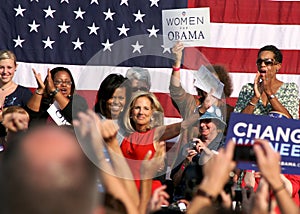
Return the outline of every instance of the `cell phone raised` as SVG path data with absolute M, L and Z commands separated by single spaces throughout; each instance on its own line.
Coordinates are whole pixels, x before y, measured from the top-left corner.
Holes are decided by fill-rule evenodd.
M 235 147 L 233 160 L 237 162 L 256 162 L 256 157 L 254 152 L 253 147 L 252 145 L 236 145 Z

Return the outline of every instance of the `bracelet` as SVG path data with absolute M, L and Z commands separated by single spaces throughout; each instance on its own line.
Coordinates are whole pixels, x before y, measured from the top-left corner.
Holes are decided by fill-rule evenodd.
M 250 101 L 251 102 L 247 103 L 255 107 L 257 104 L 254 104 L 254 103 Z
M 276 98 L 277 97 L 273 94 L 272 94 L 268 96 L 269 100 Z
M 286 187 L 285 183 L 281 183 L 283 184 L 279 187 L 275 189 L 273 189 L 273 194 L 275 195 L 282 190 L 284 190 Z
M 184 164 L 185 163 L 182 164 L 180 169 L 184 171 L 185 167 L 186 168 Z
M 186 162 L 184 161 L 181 166 L 180 169 L 183 170 L 185 169 L 188 164 L 184 163 Z
M 212 203 L 214 203 L 216 200 L 217 199 L 213 196 L 209 194 L 203 190 L 202 189 L 198 189 L 196 193 L 197 196 L 200 196 L 208 198 L 211 202 Z
M 50 97 L 53 97 L 60 91 L 57 87 L 54 91 L 50 92 L 49 96 L 50 94 Z
M 42 95 L 44 94 L 42 93 L 40 93 L 38 88 L 37 90 L 36 88 L 35 94 Z
M 173 65 L 172 69 L 173 67 L 173 71 L 180 71 L 180 67 L 174 67 Z

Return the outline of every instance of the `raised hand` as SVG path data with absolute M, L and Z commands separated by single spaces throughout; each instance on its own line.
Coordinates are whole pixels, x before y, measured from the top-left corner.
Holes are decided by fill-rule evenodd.
M 172 51 L 172 52 L 174 56 L 174 67 L 180 68 L 178 67 L 180 67 L 183 53 L 184 46 L 182 42 L 178 42 L 173 46 Z
M 168 206 L 169 204 L 168 200 L 170 196 L 169 195 L 165 190 L 166 190 L 167 186 L 165 185 L 162 186 L 157 188 L 153 193 L 150 201 L 148 207 L 151 212 L 153 212 L 161 209 L 161 206 L 164 205 Z
M 254 92 L 257 99 L 258 97 L 258 100 L 261 96 L 263 92 L 263 86 L 260 85 L 261 76 L 260 73 L 257 73 L 254 80 Z
M 34 69 L 32 69 L 34 76 L 38 85 L 37 89 L 37 91 L 38 89 L 40 94 L 44 94 L 46 89 L 45 85 L 43 81 L 40 73 L 39 73 Z
M 55 90 L 56 88 L 53 81 L 51 74 L 50 69 L 48 69 L 47 74 L 47 79 L 46 77 L 47 81 L 47 92 L 49 93 Z
M 26 130 L 28 129 L 28 125 L 29 119 L 28 115 L 22 113 L 16 112 L 12 112 L 14 113 L 8 113 L 4 115 L 2 123 L 8 130 L 12 132 L 16 132 Z

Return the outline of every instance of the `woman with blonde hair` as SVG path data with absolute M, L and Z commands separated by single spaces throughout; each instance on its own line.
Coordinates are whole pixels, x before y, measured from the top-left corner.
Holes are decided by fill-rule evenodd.
M 6 50 L 0 50 L 0 121 L 2 121 L 2 110 L 10 106 L 19 106 L 24 107 L 32 95 L 31 91 L 27 88 L 16 83 L 13 80 L 17 67 L 16 56 L 12 51 Z M 1 123 L 0 128 L 0 137 L 3 138 L 7 135 L 6 134 L 4 126 Z
M 198 118 L 197 116 L 192 117 L 185 121 L 168 125 L 163 125 L 163 108 L 153 93 L 149 92 L 139 91 L 134 93 L 128 107 L 124 113 L 123 122 L 123 127 L 126 133 L 121 145 L 121 149 L 132 171 L 134 177 L 139 189 L 139 180 L 142 175 L 140 173 L 140 165 L 146 154 L 151 153 L 151 158 L 152 158 L 160 142 L 173 138 L 178 135 L 179 135 L 182 128 L 186 128 L 196 122 Z M 153 180 L 152 191 L 162 185 L 158 180 Z

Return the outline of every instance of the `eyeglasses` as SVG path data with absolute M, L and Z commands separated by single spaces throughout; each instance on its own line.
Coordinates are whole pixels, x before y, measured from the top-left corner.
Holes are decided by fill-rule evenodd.
M 276 60 L 268 58 L 266 59 L 259 59 L 261 58 L 257 59 L 256 64 L 258 66 L 259 66 L 264 62 L 265 65 L 268 66 L 272 66 L 277 63 L 274 61 Z
M 59 85 L 66 84 L 67 86 L 71 86 L 72 85 L 72 81 L 65 81 L 59 80 L 55 80 L 54 83 L 54 85 Z
M 150 90 L 146 87 L 133 87 L 132 90 L 132 92 L 141 91 L 146 91 L 146 92 Z

